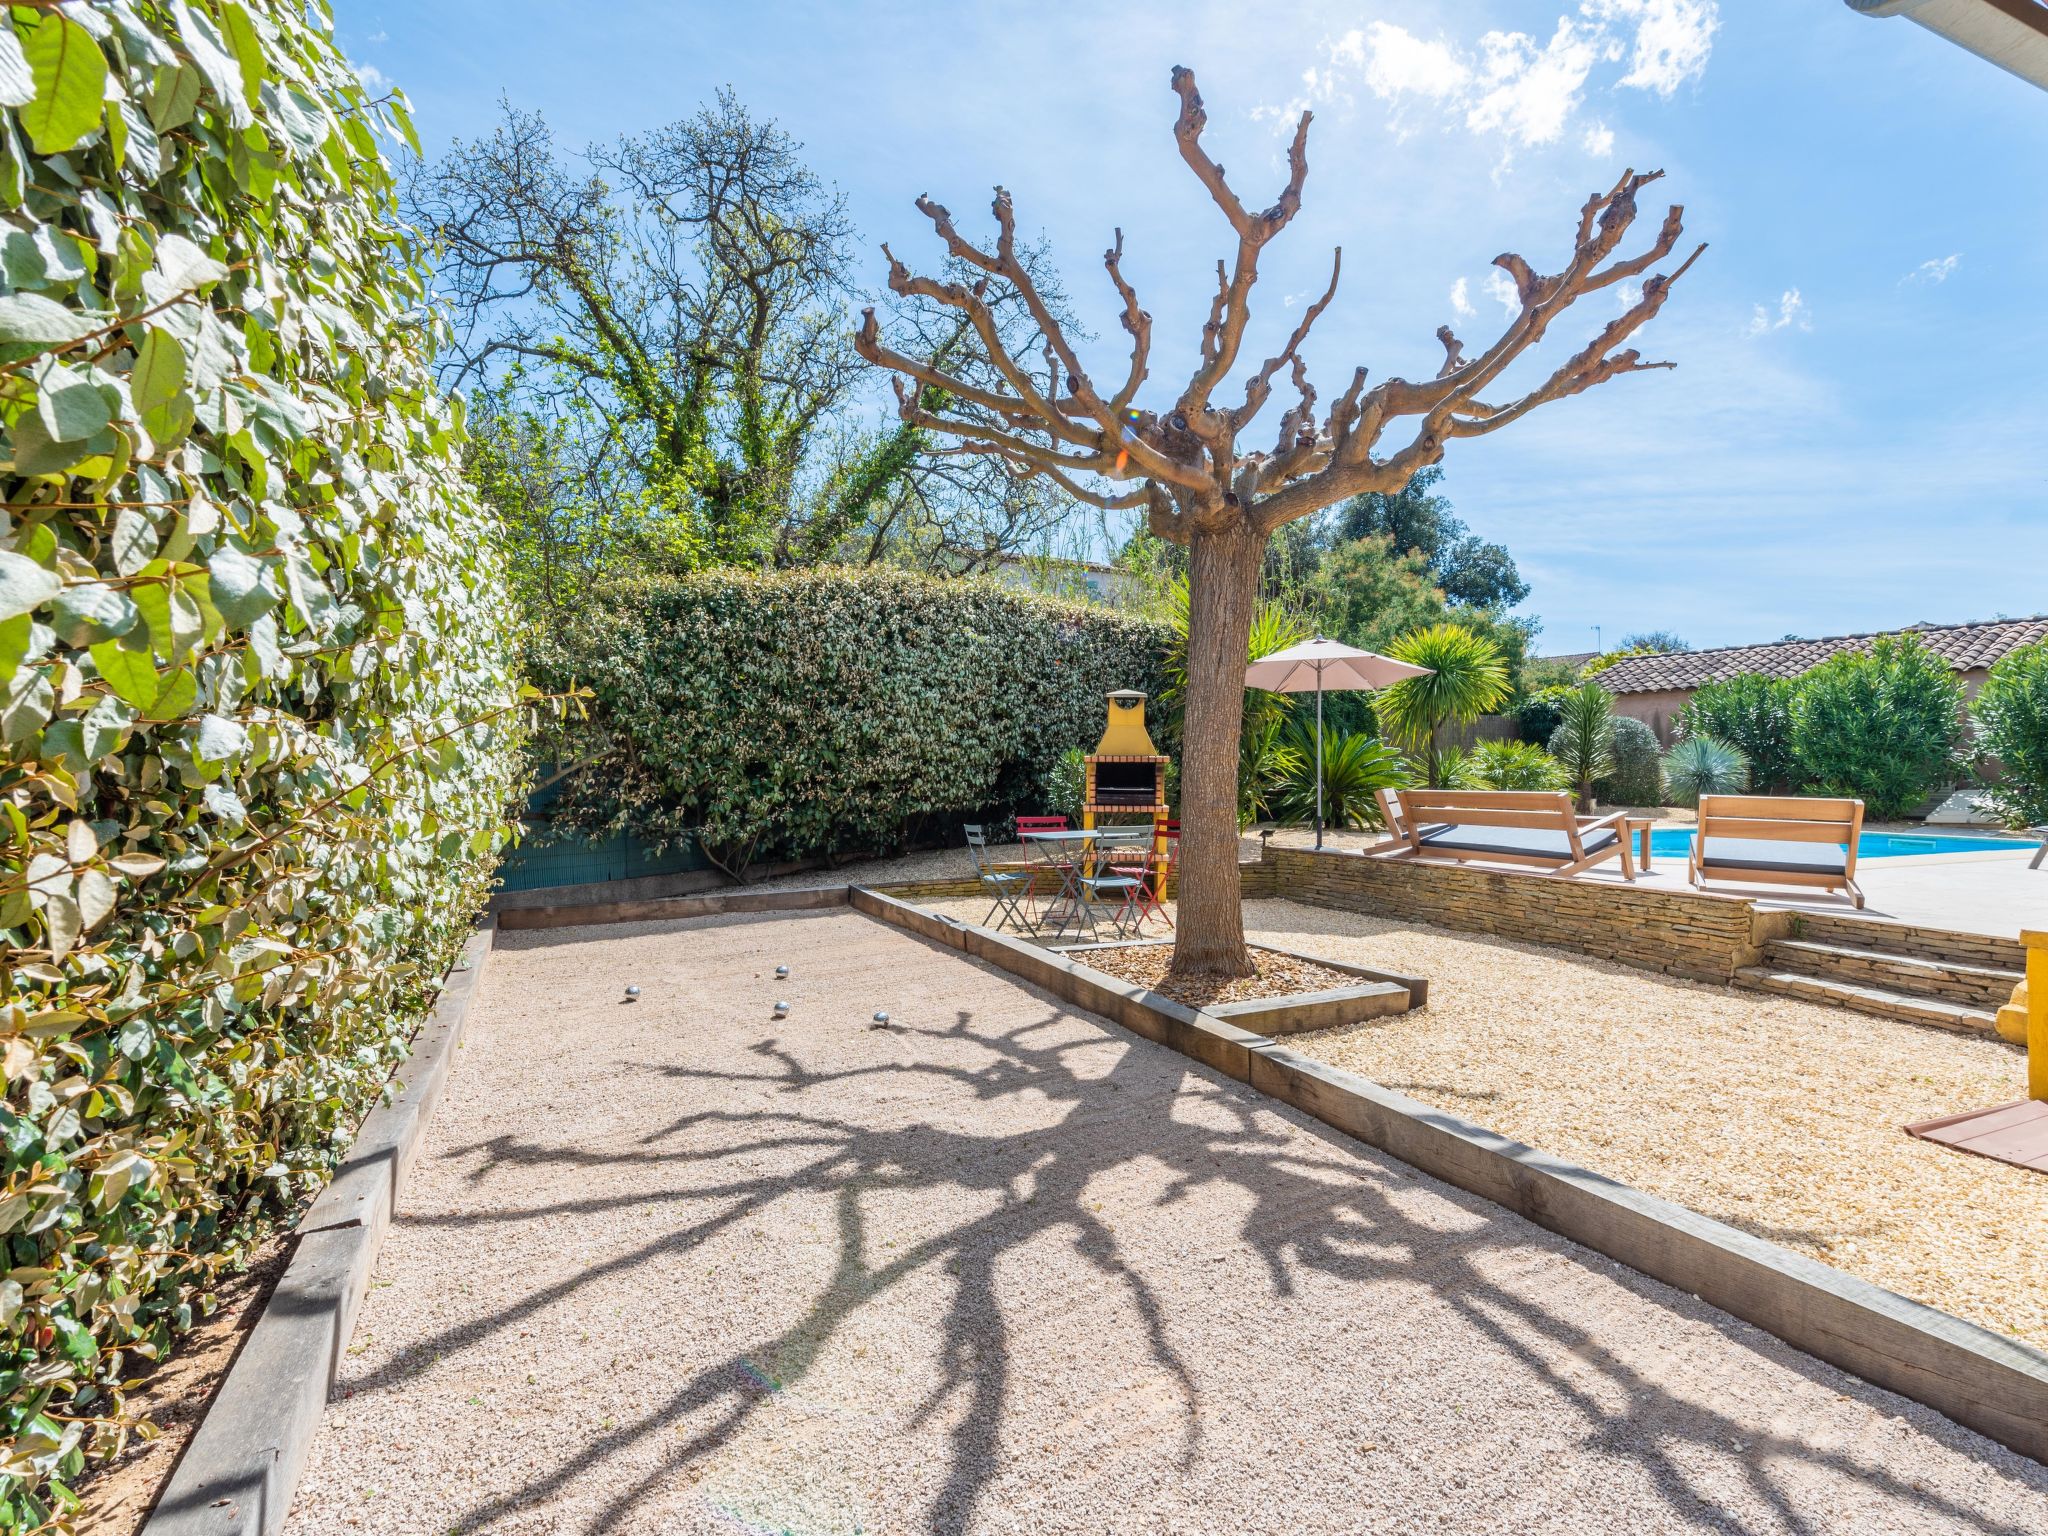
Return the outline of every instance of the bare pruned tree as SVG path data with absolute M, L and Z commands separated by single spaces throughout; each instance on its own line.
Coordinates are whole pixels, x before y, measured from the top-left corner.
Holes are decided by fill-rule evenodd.
M 926 298 L 962 314 L 998 381 L 980 383 L 887 344 L 870 309 L 855 342 L 862 356 L 895 372 L 903 420 L 952 437 L 956 454 L 997 457 L 1020 474 L 1043 476 L 1079 500 L 1104 509 L 1143 509 L 1154 533 L 1189 547 L 1191 611 L 1183 762 L 1180 906 L 1174 974 L 1249 975 L 1237 876 L 1236 776 L 1246 650 L 1266 542 L 1279 527 L 1364 492 L 1396 493 L 1420 468 L 1440 462 L 1451 440 L 1494 433 L 1539 407 L 1626 373 L 1669 367 L 1623 344 L 1656 313 L 1703 245 L 1670 272 L 1644 276 L 1677 247 L 1683 210 L 1673 205 L 1647 249 L 1630 257 L 1617 254 L 1637 215 L 1637 194 L 1662 173 L 1628 173 L 1581 207 L 1569 260 L 1549 275 L 1512 252 L 1495 261 L 1513 280 L 1520 306 L 1496 340 L 1473 356 L 1447 325 L 1436 332 L 1446 355 L 1435 377 L 1417 382 L 1393 376 L 1371 386 L 1362 366 L 1326 410 L 1308 376 L 1300 348 L 1336 293 L 1341 251 L 1324 294 L 1308 307 L 1280 350 L 1250 371 L 1237 404 L 1217 399 L 1243 348 L 1260 256 L 1301 208 L 1311 114 L 1303 112 L 1288 151 L 1289 176 L 1277 200 L 1261 213 L 1247 208 L 1201 142 L 1207 116 L 1191 70 L 1175 68 L 1170 81 L 1179 103 L 1174 132 L 1180 152 L 1235 234 L 1235 251 L 1217 264 L 1217 282 L 1194 373 L 1166 411 L 1139 405 L 1149 366 L 1152 320 L 1121 271 L 1122 231 L 1103 257 L 1131 346 L 1120 377 L 1102 386 L 1089 374 L 1021 259 L 1009 193 L 996 189 L 993 250 L 965 239 L 947 209 L 925 196 L 917 202 L 950 255 L 977 275 L 960 281 L 917 276 L 884 245 L 892 291 Z M 1523 394 L 1487 399 L 1504 374 L 1581 296 L 1640 278 L 1640 293 L 1586 345 Z M 992 294 L 1015 293 L 1036 320 L 1045 342 L 1036 356 L 1006 350 L 992 318 Z M 1246 447 L 1248 430 L 1283 378 L 1295 394 L 1266 447 Z

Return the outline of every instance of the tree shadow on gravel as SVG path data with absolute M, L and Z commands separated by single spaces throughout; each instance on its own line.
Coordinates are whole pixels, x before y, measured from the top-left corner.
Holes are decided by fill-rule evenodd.
M 834 1268 L 801 1317 L 779 1332 L 746 1339 L 683 1382 L 652 1412 L 594 1435 L 580 1451 L 574 1475 L 596 1474 L 633 1446 L 661 1444 L 658 1467 L 617 1490 L 583 1529 L 607 1533 L 671 1490 L 680 1470 L 728 1444 L 780 1393 L 802 1384 L 825 1348 L 861 1310 L 911 1279 L 937 1273 L 951 1281 L 951 1303 L 934 1323 L 941 1380 L 912 1411 L 913 1423 L 952 1422 L 946 1480 L 914 1528 L 947 1536 L 972 1526 L 1000 1472 L 1014 1338 L 996 1290 L 998 1266 L 1036 1240 L 1064 1240 L 1127 1301 L 1147 1354 L 1178 1396 L 1175 1462 L 1189 1474 L 1202 1452 L 1201 1395 L 1163 1304 L 1087 1197 L 1091 1182 L 1144 1159 L 1167 1170 L 1163 1207 L 1209 1195 L 1242 1214 L 1233 1244 L 1257 1255 L 1276 1294 L 1294 1294 L 1311 1274 L 1374 1288 L 1402 1280 L 1423 1288 L 1526 1372 L 1596 1451 L 1640 1464 L 1668 1507 L 1641 1522 L 1818 1533 L 1829 1526 L 1820 1471 L 1890 1499 L 1905 1526 L 1940 1518 L 1984 1536 L 2028 1535 L 1855 1455 L 1763 1429 L 1716 1406 L 1743 1400 L 1744 1380 L 1668 1382 L 1659 1366 L 1610 1354 L 1592 1332 L 1494 1279 L 1551 1237 L 1483 1201 L 1435 1183 L 1238 1084 L 1047 1000 L 1045 1014 L 1010 1028 L 981 1028 L 966 1010 L 949 1027 L 892 1027 L 902 1058 L 831 1069 L 807 1066 L 802 1041 L 766 1039 L 748 1048 L 759 1070 L 649 1063 L 633 1068 L 675 1080 L 681 1099 L 736 1107 L 693 1108 L 619 1151 L 560 1148 L 539 1135 L 504 1135 L 457 1150 L 476 1181 L 501 1168 L 646 1166 L 650 1151 L 678 1170 L 755 1161 L 774 1165 L 659 1192 L 591 1196 L 537 1208 L 403 1216 L 400 1225 L 482 1227 L 664 1202 L 723 1202 L 717 1212 L 541 1289 L 491 1318 L 456 1325 L 405 1350 L 368 1385 L 382 1391 L 563 1301 L 610 1273 L 675 1262 L 786 1197 L 824 1198 L 836 1223 Z M 1037 1124 L 1005 1133 L 864 1122 L 814 1101 L 871 1082 L 879 1092 L 862 1101 L 990 1102 L 1025 1093 L 1037 1096 Z M 1755 1370 L 1758 1357 L 1895 1412 L 1897 1401 L 1609 1261 L 1574 1251 L 1574 1258 L 1655 1304 L 1707 1322 L 1742 1346 L 1735 1358 Z M 948 1192 L 973 1214 L 898 1251 L 877 1246 L 863 1204 L 871 1195 L 908 1191 Z M 550 1466 L 465 1511 L 455 1529 L 475 1532 L 552 1500 L 563 1473 Z M 1772 1518 L 1760 1526 L 1694 1472 L 1709 1456 L 1723 1467 L 1739 1442 L 1741 1475 Z M 1422 1188 L 1477 1220 L 1440 1231 L 1405 1212 L 1400 1201 Z M 1918 1429 L 1965 1455 L 1983 1456 L 1983 1441 L 1942 1419 L 1915 1412 Z M 2012 1457 L 2009 1474 L 2048 1494 L 2048 1473 Z M 942 949 L 948 964 L 980 965 Z

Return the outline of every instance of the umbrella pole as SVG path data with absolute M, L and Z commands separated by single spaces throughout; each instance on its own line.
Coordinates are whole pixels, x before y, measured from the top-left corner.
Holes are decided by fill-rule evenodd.
M 1317 668 L 1318 685 L 1316 692 L 1316 790 L 1315 848 L 1321 850 L 1323 843 L 1323 692 L 1321 684 L 1321 667 Z

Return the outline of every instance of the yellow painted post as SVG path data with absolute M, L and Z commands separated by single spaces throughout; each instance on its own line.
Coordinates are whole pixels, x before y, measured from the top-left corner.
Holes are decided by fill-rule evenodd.
M 2035 1100 L 2048 1101 L 2048 931 L 2022 931 L 2021 942 L 2027 947 L 2026 988 L 2027 994 L 2028 1097 Z

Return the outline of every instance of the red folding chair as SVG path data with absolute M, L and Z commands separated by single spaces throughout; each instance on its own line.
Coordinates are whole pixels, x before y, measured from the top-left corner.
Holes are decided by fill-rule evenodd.
M 1161 819 L 1155 825 L 1154 847 L 1150 850 L 1116 850 L 1111 865 L 1117 874 L 1137 877 L 1140 883 L 1126 900 L 1133 909 L 1134 923 L 1141 925 L 1145 918 L 1155 914 L 1172 929 L 1173 923 L 1163 903 L 1180 834 L 1179 821 Z
M 1015 833 L 1020 839 L 1025 833 L 1069 830 L 1069 822 L 1065 815 L 1019 816 L 1015 817 Z M 1028 865 L 1033 876 L 1025 892 L 1026 903 L 1033 906 L 1035 913 L 1036 881 L 1040 871 L 1058 874 L 1063 882 L 1067 865 L 1065 860 L 1053 861 L 1034 861 Z

